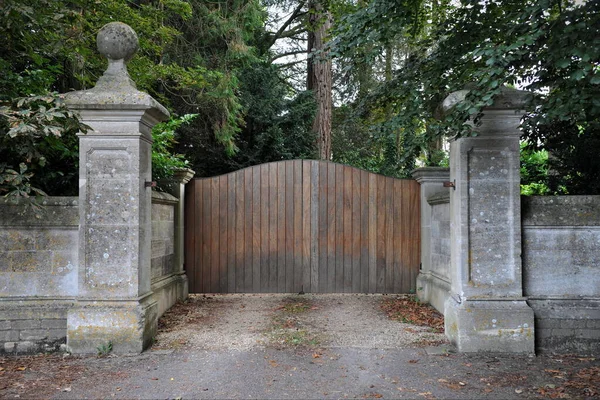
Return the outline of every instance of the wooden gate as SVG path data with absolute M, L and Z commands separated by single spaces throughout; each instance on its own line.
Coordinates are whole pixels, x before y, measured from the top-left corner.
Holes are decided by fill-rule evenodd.
M 274 292 L 291 293 L 300 291 L 318 293 L 354 292 L 371 293 L 413 293 L 420 260 L 420 226 L 419 185 L 415 181 L 390 178 L 335 163 L 318 161 L 294 160 L 259 165 L 217 177 L 192 180 L 186 188 L 185 264 L 191 293 L 229 293 L 236 292 L 255 293 Z

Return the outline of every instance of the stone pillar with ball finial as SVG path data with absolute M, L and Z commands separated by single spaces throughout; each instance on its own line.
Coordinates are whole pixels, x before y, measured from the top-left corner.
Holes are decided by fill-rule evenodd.
M 157 307 L 152 295 L 150 270 L 151 260 L 151 129 L 155 124 L 168 118 L 168 111 L 149 95 L 138 90 L 128 74 L 126 65 L 138 49 L 138 39 L 134 30 L 126 24 L 115 22 L 105 25 L 97 34 L 98 51 L 108 59 L 108 68 L 93 89 L 68 93 L 64 98 L 68 107 L 78 113 L 82 122 L 91 128 L 84 134 L 80 134 L 80 173 L 79 185 L 80 207 L 78 285 L 78 297 L 67 318 L 67 346 L 72 353 L 95 353 L 101 349 L 122 353 L 141 352 L 150 344 L 156 332 L 157 318 Z

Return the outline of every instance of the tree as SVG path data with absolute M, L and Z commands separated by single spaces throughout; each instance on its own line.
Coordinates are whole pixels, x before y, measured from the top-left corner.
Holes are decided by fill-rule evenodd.
M 312 130 L 316 134 L 319 157 L 322 160 L 331 160 L 331 154 L 332 92 L 332 63 L 324 51 L 328 33 L 331 27 L 331 15 L 320 0 L 310 0 L 308 5 L 309 11 L 308 48 L 310 55 L 308 60 L 307 73 L 307 89 L 313 91 L 317 107 L 317 111 L 314 120 Z
M 533 146 L 547 149 L 550 153 L 550 165 L 557 172 L 555 185 L 564 185 L 570 193 L 599 193 L 600 163 L 596 157 L 585 157 L 599 151 L 598 100 L 600 45 L 600 2 L 596 0 L 578 3 L 561 0 L 497 1 L 464 0 L 457 4 L 434 1 L 412 1 L 372 0 L 366 7 L 344 17 L 336 24 L 331 53 L 337 56 L 354 57 L 369 46 L 373 49 L 372 57 L 382 53 L 388 42 L 408 41 L 410 50 L 396 65 L 392 80 L 381 83 L 356 107 L 356 114 L 368 115 L 377 108 L 392 104 L 392 115 L 370 125 L 370 129 L 395 130 L 402 138 L 402 158 L 407 162 L 438 138 L 449 134 L 462 135 L 471 133 L 466 121 L 470 117 L 477 118 L 484 107 L 491 104 L 503 85 L 516 85 L 532 92 L 522 130 Z M 469 86 L 470 92 L 467 100 L 456 108 L 455 112 L 440 121 L 434 120 L 435 111 L 441 100 L 449 93 Z M 435 25 L 427 21 L 438 21 Z

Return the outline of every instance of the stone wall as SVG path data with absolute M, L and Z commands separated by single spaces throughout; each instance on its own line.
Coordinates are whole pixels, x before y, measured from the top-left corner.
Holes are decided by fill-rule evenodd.
M 582 354 L 600 352 L 600 250 L 600 196 L 561 196 L 557 197 L 523 197 L 522 202 L 523 260 L 524 295 L 528 297 L 528 303 L 534 310 L 536 326 L 536 347 L 537 351 L 570 352 Z
M 152 192 L 152 233 L 151 256 L 151 281 L 153 294 L 158 305 L 158 317 L 162 314 L 176 302 L 186 297 L 183 293 L 180 280 L 182 271 L 178 270 L 176 250 L 176 216 L 178 204 L 178 199 L 170 194 L 158 192 Z
M 450 261 L 450 214 L 449 195 L 445 192 L 444 194 L 433 196 L 427 200 L 431 207 L 431 267 L 430 265 L 431 278 L 433 283 L 429 301 L 435 308 L 443 312 L 444 304 L 448 296 L 451 282 L 449 277 Z
M 24 206 L 0 202 L 0 353 L 27 353 L 65 349 L 67 330 L 67 313 L 76 303 L 78 293 L 79 221 L 78 197 L 49 197 L 43 202 L 44 206 L 39 217 Z M 173 304 L 187 295 L 182 280 L 186 278 L 178 263 L 176 234 L 178 199 L 170 194 L 152 192 L 152 228 L 151 259 L 152 295 L 158 306 L 158 314 L 162 315 Z
M 450 258 L 450 209 L 449 205 L 450 199 L 449 188 L 443 185 L 449 180 L 449 169 L 438 167 L 423 167 L 413 171 L 412 175 L 421 187 L 420 197 L 421 211 L 421 266 L 419 275 L 417 279 L 417 294 L 420 300 L 429 303 L 439 311 L 444 313 L 444 303 L 448 297 L 451 283 L 449 278 Z
M 49 197 L 43 202 L 44 207 L 38 216 L 28 207 L 4 202 L 0 204 L 0 352 L 27 352 L 56 350 L 65 343 L 67 310 L 73 305 L 73 299 L 77 294 L 78 268 L 78 234 L 79 214 L 77 197 Z
M 177 199 L 167 193 L 153 192 L 152 197 L 152 237 L 151 276 L 153 282 L 161 278 L 174 272 L 175 264 L 174 234 L 175 228 L 175 208 L 177 204 Z

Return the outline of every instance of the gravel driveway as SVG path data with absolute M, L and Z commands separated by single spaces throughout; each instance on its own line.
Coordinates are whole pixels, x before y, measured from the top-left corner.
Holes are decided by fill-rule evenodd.
M 191 299 L 195 305 L 190 316 L 191 322 L 177 321 L 177 329 L 159 334 L 157 338 L 159 347 L 171 348 L 179 343 L 195 349 L 215 350 L 219 349 L 238 350 L 247 350 L 270 345 L 270 328 L 282 305 L 288 302 L 305 302 L 311 305 L 310 309 L 293 315 L 299 329 L 305 330 L 312 336 L 318 337 L 320 345 L 327 348 L 401 349 L 414 347 L 423 343 L 445 341 L 445 335 L 438 333 L 432 333 L 429 328 L 416 326 L 391 320 L 381 311 L 379 303 L 384 296 L 380 295 L 341 294 L 300 295 L 267 294 L 231 294 L 211 296 L 193 295 Z
M 561 356 L 517 356 L 469 355 L 452 353 L 442 334 L 433 332 L 428 328 L 389 320 L 378 304 L 388 297 L 371 295 L 254 295 L 194 296 L 188 301 L 175 307 L 160 322 L 160 332 L 153 348 L 140 355 L 96 357 L 37 356 L 24 359 L 0 358 L 0 398 L 54 398 L 58 399 L 105 398 L 136 399 L 217 399 L 246 398 L 273 399 L 338 398 L 478 399 L 581 398 L 590 396 L 599 397 L 600 362 L 595 357 Z

